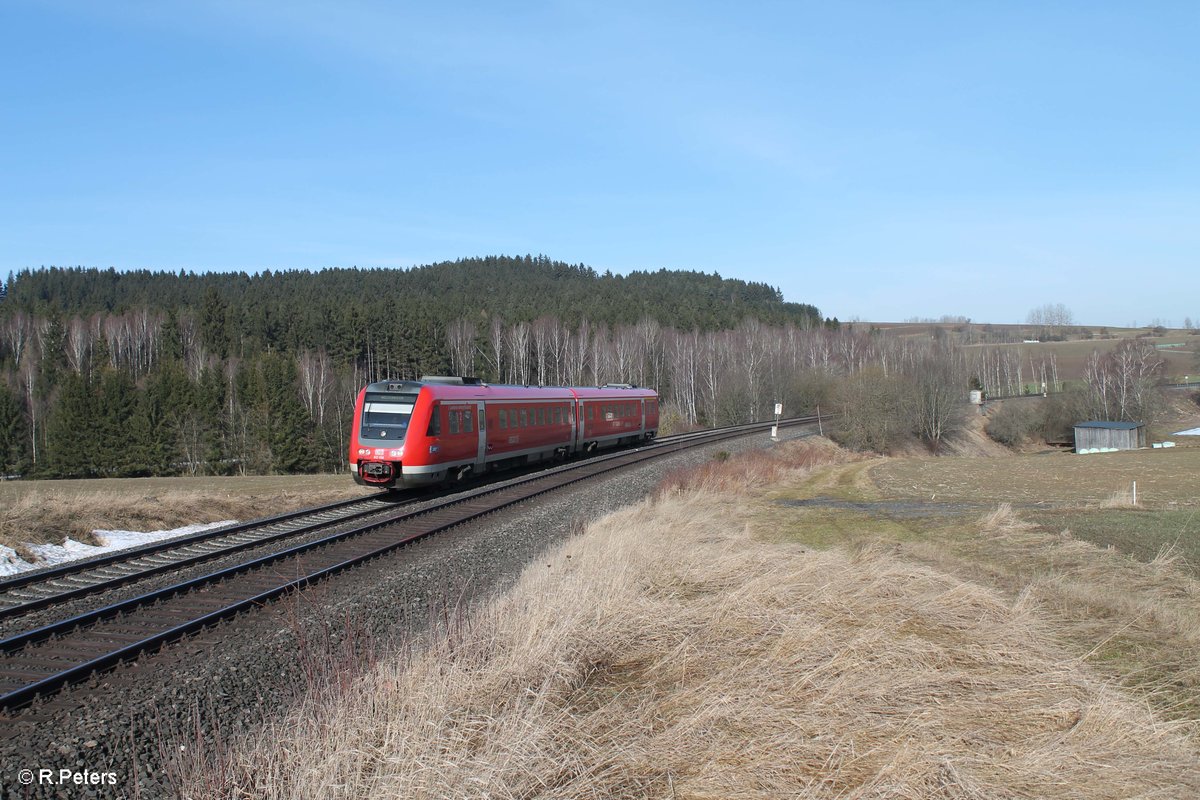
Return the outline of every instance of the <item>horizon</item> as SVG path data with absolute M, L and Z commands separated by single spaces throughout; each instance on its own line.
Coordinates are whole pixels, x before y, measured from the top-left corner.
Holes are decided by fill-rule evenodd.
M 1186 293 L 1200 249 L 1199 111 L 1192 101 L 1200 67 L 1190 53 L 1200 7 L 1170 1 L 1132 10 L 1115 4 L 896 7 L 883 2 L 764 4 L 749 14 L 714 3 L 590 4 L 563 1 L 516 9 L 474 3 L 451 9 L 398 9 L 370 2 L 238 5 L 220 0 L 177 6 L 56 0 L 7 4 L 0 15 L 15 35 L 2 57 L 11 80 L 0 92 L 8 112 L 0 133 L 8 191 L 0 199 L 0 274 L 50 263 L 174 272 L 316 270 L 343 263 L 368 268 L 415 267 L 487 252 L 540 253 L 605 272 L 688 270 L 777 286 L 788 301 L 813 304 L 829 317 L 897 320 L 960 315 L 985 324 L 1015 324 L 1044 303 L 1063 303 L 1089 326 L 1200 318 Z

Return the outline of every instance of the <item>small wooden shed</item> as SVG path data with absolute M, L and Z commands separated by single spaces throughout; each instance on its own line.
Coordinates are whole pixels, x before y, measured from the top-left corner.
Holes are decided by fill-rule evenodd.
M 1136 449 L 1147 446 L 1145 423 L 1137 422 L 1088 421 L 1074 425 L 1075 453 L 1089 453 Z

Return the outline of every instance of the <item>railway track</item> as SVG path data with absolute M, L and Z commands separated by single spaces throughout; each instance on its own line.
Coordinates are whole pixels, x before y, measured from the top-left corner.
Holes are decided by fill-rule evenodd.
M 120 662 L 154 650 L 171 641 L 431 535 L 591 477 L 638 464 L 682 449 L 768 429 L 770 422 L 671 437 L 643 447 L 588 459 L 498 484 L 465 491 L 419 510 L 398 509 L 380 519 L 380 508 L 367 508 L 362 501 L 350 501 L 268 520 L 262 530 L 274 524 L 293 527 L 292 532 L 229 529 L 185 543 L 181 548 L 136 553 L 121 565 L 127 570 L 142 569 L 141 573 L 114 574 L 110 580 L 125 581 L 175 568 L 192 558 L 203 560 L 217 557 L 204 549 L 219 544 L 244 549 L 263 542 L 240 544 L 235 540 L 249 534 L 282 538 L 307 525 L 316 528 L 355 521 L 354 526 L 133 597 L 0 639 L 0 708 L 13 709 Z M 111 561 L 98 567 L 91 565 L 77 575 L 115 568 L 120 561 Z M 816 416 L 782 421 L 781 426 L 812 423 Z M 41 608 L 59 601 L 39 596 L 28 600 Z M 312 521 L 313 516 L 347 512 L 334 521 Z M 56 582 L 70 582 L 70 572 L 50 578 Z M 24 587 L 29 592 L 37 582 L 25 582 Z
M 300 536 L 333 526 L 390 510 L 396 505 L 384 497 L 362 497 L 284 514 L 117 551 L 0 580 L 0 621 L 73 599 L 107 590 L 165 572 L 174 571 L 264 545 Z

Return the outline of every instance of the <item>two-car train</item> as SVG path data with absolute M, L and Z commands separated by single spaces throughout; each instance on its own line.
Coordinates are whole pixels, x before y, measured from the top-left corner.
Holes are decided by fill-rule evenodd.
M 654 439 L 658 429 L 658 396 L 654 391 L 622 384 L 599 387 L 536 387 L 489 385 L 472 378 L 425 377 L 418 381 L 386 381 L 368 384 L 358 395 L 350 441 L 349 461 L 356 483 L 387 489 L 420 486 L 604 448 Z

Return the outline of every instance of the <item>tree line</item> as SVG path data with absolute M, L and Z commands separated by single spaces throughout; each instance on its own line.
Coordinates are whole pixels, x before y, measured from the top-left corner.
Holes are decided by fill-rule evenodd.
M 1027 375 L 1059 387 L 1054 359 L 960 346 L 945 335 L 890 337 L 875 329 L 823 319 L 814 306 L 782 302 L 777 289 L 691 273 L 641 273 L 621 279 L 546 259 L 472 259 L 387 275 L 380 271 L 210 276 L 132 273 L 85 270 L 47 270 L 18 274 L 5 284 L 0 305 L 0 474 L 51 477 L 272 473 L 345 470 L 354 395 L 368 381 L 436 374 L 475 375 L 491 382 L 537 385 L 592 385 L 628 381 L 660 391 L 664 426 L 675 429 L 765 420 L 779 401 L 790 416 L 819 408 L 835 417 L 829 430 L 847 446 L 886 452 L 912 440 L 937 450 L 963 426 L 971 386 L 992 394 L 1019 393 Z M 1142 361 L 1119 349 L 1089 366 L 1085 411 L 1119 417 L 1152 412 L 1156 369 L 1151 350 L 1134 343 Z M 598 290 L 591 294 L 568 287 L 577 283 L 634 288 L 632 299 Z M 374 295 L 389 279 L 407 286 L 408 294 Z M 575 297 L 579 302 L 548 309 L 547 297 Z M 442 290 L 459 301 L 457 306 L 437 298 Z M 338 282 L 356 274 L 367 286 Z M 333 285 L 346 288 L 342 296 L 325 295 Z M 641 300 L 658 297 L 653 309 Z
M 824 322 L 815 306 L 785 302 L 776 287 L 697 273 L 659 270 L 620 276 L 538 257 L 497 257 L 459 260 L 407 270 L 334 269 L 320 272 L 184 273 L 57 268 L 20 271 L 0 285 L 0 473 L 58 477 L 344 470 L 353 396 L 364 383 L 388 377 L 415 378 L 423 374 L 477 373 L 490 380 L 523 383 L 661 382 L 665 368 L 658 342 L 674 325 L 705 333 L 732 329 L 745 321 L 819 328 Z M 487 347 L 475 340 L 478 331 L 487 331 Z

